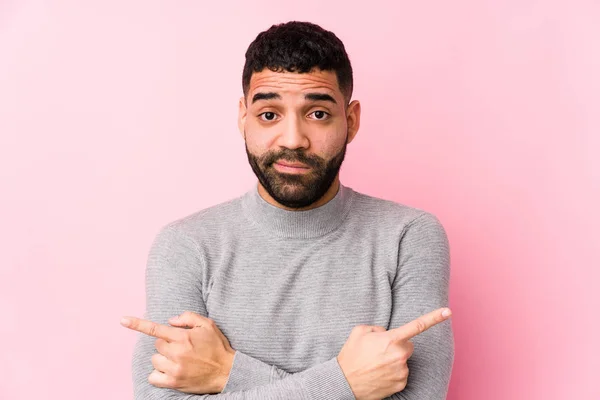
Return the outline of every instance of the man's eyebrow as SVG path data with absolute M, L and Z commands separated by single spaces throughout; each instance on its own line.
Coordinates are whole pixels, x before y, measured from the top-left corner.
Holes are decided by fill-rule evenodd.
M 254 95 L 252 99 L 252 103 L 254 103 L 257 101 L 262 100 L 281 99 L 281 97 L 278 93 L 272 92 L 259 92 Z
M 336 100 L 331 96 L 329 94 L 323 93 L 309 93 L 305 94 L 305 100 L 316 101 L 328 101 L 334 103 L 332 104 L 337 104 Z

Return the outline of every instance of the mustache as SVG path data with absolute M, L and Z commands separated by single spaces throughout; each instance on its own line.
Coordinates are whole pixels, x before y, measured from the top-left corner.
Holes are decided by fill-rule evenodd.
M 263 165 L 270 166 L 279 160 L 290 162 L 296 162 L 301 163 L 307 165 L 311 167 L 318 167 L 322 165 L 323 161 L 321 157 L 314 155 L 308 155 L 301 150 L 293 150 L 284 148 L 280 151 L 266 153 L 263 157 Z

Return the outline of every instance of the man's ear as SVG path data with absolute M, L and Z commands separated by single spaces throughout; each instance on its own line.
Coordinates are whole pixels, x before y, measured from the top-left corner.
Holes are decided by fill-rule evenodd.
M 245 97 L 241 97 L 239 101 L 238 120 L 238 127 L 239 131 L 243 138 L 245 135 L 245 123 L 247 115 L 247 110 L 245 101 Z
M 352 142 L 358 132 L 360 126 L 361 106 L 359 100 L 354 100 L 348 105 L 346 115 L 347 119 L 348 133 L 347 143 Z

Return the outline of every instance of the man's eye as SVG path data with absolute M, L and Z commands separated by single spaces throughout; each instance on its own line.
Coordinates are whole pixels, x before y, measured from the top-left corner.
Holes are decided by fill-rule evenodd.
M 328 118 L 330 114 L 324 111 L 318 110 L 319 111 L 315 111 L 308 115 L 312 115 L 313 117 L 311 118 L 318 120 L 324 120 Z
M 259 116 L 262 120 L 267 121 L 272 121 L 276 119 L 276 114 L 273 112 L 265 112 L 259 115 Z

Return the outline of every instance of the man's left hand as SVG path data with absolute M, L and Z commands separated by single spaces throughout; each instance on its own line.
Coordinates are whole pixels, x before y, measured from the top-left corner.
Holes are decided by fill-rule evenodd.
M 121 320 L 121 324 L 126 327 L 157 338 L 156 343 L 157 354 L 152 357 L 153 370 L 148 379 L 151 384 L 158 387 L 174 389 L 185 393 L 202 394 L 218 393 L 222 391 L 227 381 L 233 362 L 235 352 L 231 347 L 227 339 L 216 325 L 213 320 L 191 312 L 186 312 L 169 320 L 170 326 L 159 324 L 146 320 L 133 317 L 126 317 Z

